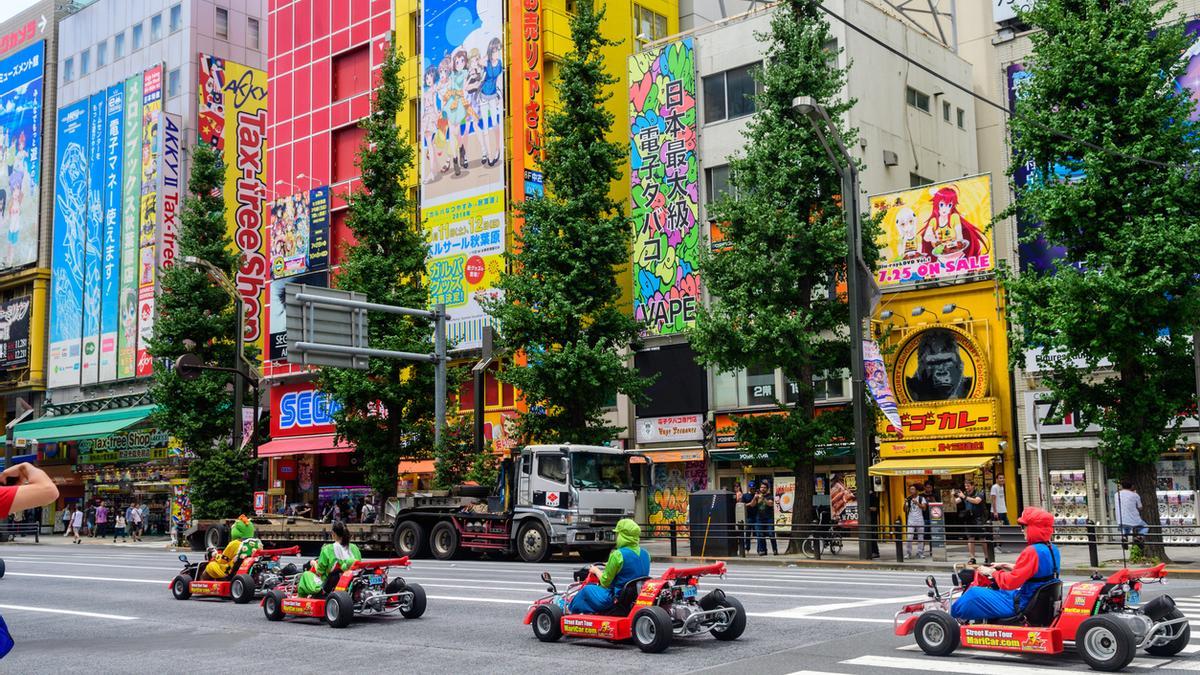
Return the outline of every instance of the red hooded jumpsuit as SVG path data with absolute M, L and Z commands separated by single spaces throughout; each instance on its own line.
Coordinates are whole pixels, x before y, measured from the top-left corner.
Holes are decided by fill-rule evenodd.
M 1045 510 L 1035 507 L 1027 507 L 1017 522 L 1025 528 L 1025 538 L 1029 544 L 1020 554 L 1011 571 L 997 569 L 990 579 L 977 572 L 974 586 L 966 590 L 951 606 L 951 615 L 960 620 L 985 620 L 1005 618 L 1019 614 L 1026 606 L 1038 588 L 1058 578 L 1061 562 L 1060 551 L 1050 543 L 1054 529 L 1054 517 Z M 988 587 L 994 582 L 998 589 Z

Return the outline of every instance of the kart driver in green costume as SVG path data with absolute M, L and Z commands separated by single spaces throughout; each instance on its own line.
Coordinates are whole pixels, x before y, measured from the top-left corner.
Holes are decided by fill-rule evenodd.
M 581 588 L 572 599 L 570 606 L 570 613 L 594 614 L 610 609 L 616 602 L 616 596 L 628 581 L 650 575 L 650 554 L 639 546 L 640 536 L 640 528 L 636 522 L 626 518 L 619 521 L 615 527 L 616 537 L 616 547 L 611 553 L 602 572 L 595 565 L 591 569 L 592 574 L 599 578 L 598 584 L 589 584 Z
M 315 565 L 301 575 L 297 583 L 297 593 L 304 598 L 321 594 L 330 575 L 335 575 L 350 568 L 354 563 L 362 559 L 360 551 L 356 544 L 351 543 L 349 531 L 341 521 L 334 523 L 332 530 L 335 541 L 323 546 Z
M 241 515 L 230 528 L 230 533 L 231 539 L 240 540 L 241 544 L 237 556 L 242 558 L 251 556 L 255 551 L 261 549 L 262 545 L 261 541 L 255 538 L 255 528 L 253 524 L 245 515 Z

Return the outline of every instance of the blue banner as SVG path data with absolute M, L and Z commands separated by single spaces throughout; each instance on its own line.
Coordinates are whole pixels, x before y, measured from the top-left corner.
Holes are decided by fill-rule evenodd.
M 101 303 L 100 312 L 99 381 L 109 381 L 117 378 L 117 347 L 120 307 L 120 288 L 123 179 L 122 163 L 123 137 L 124 83 L 110 86 L 107 92 L 104 146 L 104 181 L 103 202 Z
M 40 41 L 0 61 L 0 170 L 0 231 L 6 235 L 0 242 L 0 270 L 36 263 L 37 256 L 40 197 L 40 174 L 43 92 L 44 42 Z
M 88 147 L 89 175 L 88 179 L 83 306 L 83 355 L 81 371 L 83 385 L 99 382 L 99 351 L 103 241 L 105 122 L 107 92 L 103 90 L 92 95 L 89 103 Z
M 48 386 L 53 388 L 80 384 L 81 342 L 83 322 L 84 241 L 87 235 L 88 139 L 88 98 L 58 110 L 57 131 L 51 297 L 49 332 L 49 363 Z

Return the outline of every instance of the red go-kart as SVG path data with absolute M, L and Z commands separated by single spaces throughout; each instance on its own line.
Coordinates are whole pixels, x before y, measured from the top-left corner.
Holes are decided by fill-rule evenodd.
M 1060 654 L 1070 642 L 1093 670 L 1116 671 L 1128 665 L 1140 648 L 1155 656 L 1174 656 L 1189 643 L 1190 623 L 1169 595 L 1161 595 L 1143 604 L 1137 604 L 1143 583 L 1161 583 L 1166 576 L 1165 563 L 1151 568 L 1118 570 L 1106 579 L 1096 573 L 1090 581 L 1071 584 L 1063 602 L 1062 582 L 1056 580 L 1039 588 L 1022 613 L 1005 619 L 975 623 L 956 620 L 948 613 L 955 596 L 966 588 L 960 575 L 955 575 L 955 587 L 947 594 L 940 593 L 932 576 L 927 578 L 929 600 L 904 606 L 895 616 L 894 628 L 897 635 L 915 635 L 916 642 L 927 655 L 947 656 L 961 645 L 974 649 L 1044 655 Z
M 391 559 L 360 560 L 340 574 L 329 573 L 325 588 L 319 596 L 301 597 L 296 592 L 296 576 L 283 585 L 266 593 L 261 603 L 267 619 L 277 622 L 286 616 L 325 619 L 331 627 L 340 628 L 347 626 L 356 614 L 381 614 L 395 611 L 407 618 L 418 618 L 426 610 L 426 594 L 418 584 L 407 582 L 397 575 L 389 579 L 388 569 L 410 567 L 409 557 Z
M 563 611 L 583 585 L 599 581 L 586 568 L 576 571 L 573 583 L 561 594 L 554 585 L 549 572 L 542 573 L 542 580 L 549 584 L 550 595 L 539 599 L 528 610 L 523 623 L 532 625 L 535 636 L 543 642 L 556 641 L 565 635 L 574 638 L 596 638 L 617 641 L 631 640 L 645 652 L 655 653 L 665 651 L 674 637 L 685 637 L 711 633 L 716 640 L 728 641 L 737 639 L 745 631 L 746 615 L 741 603 L 718 588 L 699 598 L 698 585 L 699 577 L 715 574 L 724 576 L 726 570 L 724 561 L 705 566 L 679 569 L 672 567 L 659 578 L 643 577 L 629 580 L 619 592 L 615 606 L 602 614 L 570 614 Z
M 180 554 L 179 559 L 185 566 L 169 585 L 175 598 L 179 600 L 189 599 L 193 595 L 210 597 L 231 598 L 238 604 L 248 603 L 255 598 L 256 593 L 276 587 L 300 571 L 293 565 L 280 565 L 279 557 L 297 555 L 301 552 L 298 546 L 283 549 L 261 549 L 254 551 L 252 555 L 237 560 L 231 568 L 233 572 L 230 576 L 220 579 L 199 580 L 208 561 L 190 563 L 186 555 Z

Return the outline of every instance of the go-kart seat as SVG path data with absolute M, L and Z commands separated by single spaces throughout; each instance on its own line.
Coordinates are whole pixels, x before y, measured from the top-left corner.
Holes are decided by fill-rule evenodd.
M 1040 587 L 1035 593 L 1021 613 L 992 623 L 1011 625 L 1027 625 L 1033 627 L 1048 627 L 1054 620 L 1057 613 L 1057 603 L 1061 600 L 1062 592 L 1062 581 L 1056 579 Z
M 617 597 L 616 602 L 612 608 L 602 613 L 606 615 L 623 616 L 628 614 L 639 594 L 642 584 L 651 578 L 650 576 L 642 576 L 630 580 L 623 586 Z

